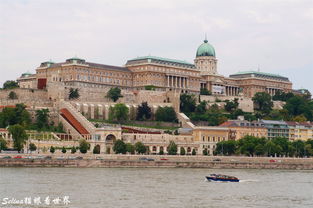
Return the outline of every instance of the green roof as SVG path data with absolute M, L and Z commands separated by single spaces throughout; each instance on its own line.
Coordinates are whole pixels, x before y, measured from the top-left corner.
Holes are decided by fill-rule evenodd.
M 196 57 L 203 56 L 211 56 L 215 57 L 215 51 L 213 46 L 209 44 L 207 40 L 205 38 L 204 43 L 201 44 L 198 48 L 196 53 Z
M 173 59 L 164 58 L 155 56 L 141 56 L 143 57 L 139 57 L 132 59 L 128 60 L 131 61 L 135 61 L 140 60 L 151 59 L 161 61 L 170 62 L 175 63 L 189 65 L 193 65 L 194 67 L 194 64 L 189 63 L 185 61 Z
M 275 77 L 286 78 L 286 77 L 276 74 L 262 72 L 256 71 L 245 71 L 241 72 L 238 72 L 234 74 L 231 75 L 238 75 L 251 74 L 255 74 L 269 76 Z

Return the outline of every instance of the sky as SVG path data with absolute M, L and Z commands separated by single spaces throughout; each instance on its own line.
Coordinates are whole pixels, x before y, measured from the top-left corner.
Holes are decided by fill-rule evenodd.
M 76 56 L 90 62 L 121 66 L 125 64 L 127 60 L 135 57 L 150 55 L 182 60 L 193 63 L 197 48 L 203 41 L 206 33 L 209 44 L 214 46 L 218 63 L 218 73 L 226 76 L 241 71 L 255 70 L 287 76 L 293 83 L 293 89 L 305 88 L 313 92 L 313 0 L 142 0 L 0 0 L 0 86 L 7 80 L 14 80 L 25 72 L 35 73 L 35 69 L 44 61 L 62 62 L 69 58 Z

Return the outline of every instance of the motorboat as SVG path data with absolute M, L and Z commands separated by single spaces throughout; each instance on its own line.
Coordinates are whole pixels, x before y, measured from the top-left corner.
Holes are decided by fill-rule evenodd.
M 224 175 L 220 174 L 211 174 L 208 176 L 206 176 L 206 179 L 209 181 L 215 181 L 230 182 L 239 182 L 239 179 L 233 176 Z

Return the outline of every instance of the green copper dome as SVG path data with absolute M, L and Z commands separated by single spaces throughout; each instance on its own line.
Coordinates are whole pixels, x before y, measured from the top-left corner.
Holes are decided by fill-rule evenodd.
M 203 43 L 199 46 L 197 50 L 196 57 L 203 56 L 214 56 L 215 58 L 215 51 L 212 45 L 211 46 L 205 38 L 204 42 L 205 43 Z

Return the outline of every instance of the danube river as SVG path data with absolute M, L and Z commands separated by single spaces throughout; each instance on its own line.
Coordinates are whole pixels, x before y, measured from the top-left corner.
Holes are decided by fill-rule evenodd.
M 163 168 L 47 168 L 0 168 L 0 207 L 64 207 L 87 208 L 133 207 L 137 208 L 142 207 L 148 208 L 155 207 L 159 208 L 174 207 L 201 207 L 205 208 L 212 207 L 241 207 L 270 207 L 281 208 L 313 207 L 313 171 L 281 170 L 275 170 L 201 169 Z M 238 183 L 206 182 L 204 176 L 210 173 L 217 173 L 234 175 L 242 180 Z M 29 205 L 13 205 L 12 203 L 17 203 L 27 197 Z M 46 204 L 47 196 L 50 203 Z M 7 204 L 11 200 L 11 205 Z M 33 203 L 35 199 L 37 204 Z

